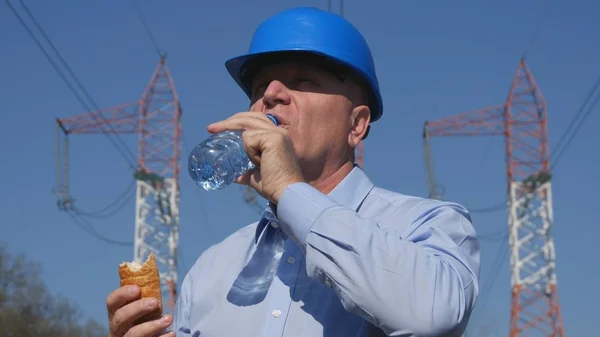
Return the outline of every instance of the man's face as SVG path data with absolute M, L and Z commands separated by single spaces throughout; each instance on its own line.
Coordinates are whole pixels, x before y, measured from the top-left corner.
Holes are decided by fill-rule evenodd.
M 294 145 L 294 149 L 305 174 L 314 175 L 320 174 L 327 162 L 337 163 L 348 159 L 348 153 L 361 139 L 356 137 L 362 130 L 363 126 L 357 125 L 363 123 L 365 128 L 369 121 L 368 112 L 357 113 L 357 105 L 351 100 L 359 98 L 361 93 L 359 87 L 318 68 L 295 62 L 288 62 L 264 67 L 254 78 L 252 84 L 252 97 L 250 110 L 273 114 L 279 118 L 282 127 L 287 129 Z

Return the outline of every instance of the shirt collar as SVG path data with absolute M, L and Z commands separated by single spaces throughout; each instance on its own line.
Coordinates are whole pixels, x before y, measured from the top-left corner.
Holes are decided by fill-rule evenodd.
M 367 196 L 374 186 L 363 170 L 355 164 L 353 170 L 327 195 L 339 204 L 343 206 L 357 211 L 359 207 Z M 257 242 L 266 225 L 270 222 L 278 223 L 278 220 L 276 216 L 276 206 L 269 202 L 263 213 L 262 217 L 257 226 L 255 234 L 255 243 Z

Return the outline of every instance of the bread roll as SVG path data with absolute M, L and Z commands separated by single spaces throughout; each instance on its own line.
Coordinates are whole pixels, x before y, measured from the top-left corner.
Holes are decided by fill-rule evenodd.
M 145 315 L 133 323 L 136 325 L 148 321 L 156 319 L 161 317 L 163 312 L 163 308 L 160 281 L 159 273 L 155 257 L 152 253 L 143 265 L 137 261 L 129 262 L 122 262 L 119 266 L 120 283 L 121 287 L 129 285 L 136 285 L 140 287 L 141 291 L 141 297 L 143 298 L 154 297 L 158 302 L 158 308 L 155 310 Z

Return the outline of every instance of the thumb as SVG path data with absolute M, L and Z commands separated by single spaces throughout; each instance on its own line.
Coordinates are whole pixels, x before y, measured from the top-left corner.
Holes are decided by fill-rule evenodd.
M 234 181 L 234 182 L 238 184 L 243 185 L 249 186 L 250 184 L 250 177 L 252 173 L 251 171 L 250 171 L 243 174 Z
M 255 167 L 254 169 L 250 170 L 239 177 L 235 180 L 235 183 L 248 186 L 255 188 L 259 184 L 261 180 L 260 169 L 259 167 Z

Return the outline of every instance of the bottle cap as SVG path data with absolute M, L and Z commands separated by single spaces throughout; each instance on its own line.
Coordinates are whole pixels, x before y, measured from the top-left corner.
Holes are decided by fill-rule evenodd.
M 276 116 L 275 116 L 271 114 L 267 114 L 266 116 L 277 126 L 279 125 L 279 121 Z

